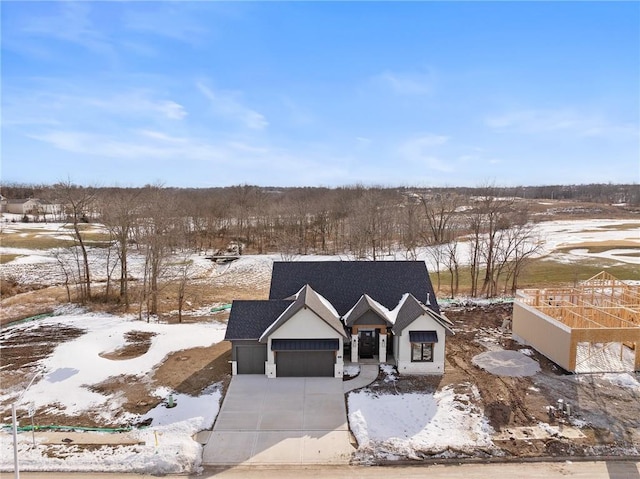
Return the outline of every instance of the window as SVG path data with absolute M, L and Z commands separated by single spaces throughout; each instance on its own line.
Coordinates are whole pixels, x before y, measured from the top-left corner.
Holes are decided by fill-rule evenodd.
M 433 362 L 433 349 L 434 343 L 411 343 L 412 351 L 411 358 L 412 362 Z

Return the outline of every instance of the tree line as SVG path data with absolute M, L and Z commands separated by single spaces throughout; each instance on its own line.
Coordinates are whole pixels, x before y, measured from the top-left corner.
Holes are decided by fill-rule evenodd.
M 270 188 L 247 185 L 204 189 L 168 188 L 158 185 L 133 188 L 79 186 L 66 181 L 46 186 L 7 185 L 2 187 L 3 195 L 17 197 L 30 195 L 63 205 L 62 218 L 49 218 L 69 223 L 74 239 L 74 247 L 60 254 L 59 263 L 65 274 L 70 300 L 73 287 L 75 298 L 82 302 L 93 300 L 91 261 L 83 222 L 100 222 L 108 231 L 105 299 L 119 301 L 127 310 L 135 304 L 140 314 L 158 314 L 158 293 L 164 281 L 167 261 L 177 255 L 183 257 L 170 279 L 177 284 L 178 309 L 181 316 L 191 253 L 216 253 L 233 244 L 250 253 L 279 253 L 285 260 L 309 254 L 341 255 L 353 259 L 379 260 L 390 256 L 399 259 L 415 259 L 422 250 L 432 255 L 437 291 L 445 288 L 452 297 L 458 294 L 463 273 L 472 296 L 491 296 L 516 291 L 521 272 L 538 248 L 528 202 L 521 199 L 539 195 L 567 195 L 607 197 L 613 202 L 626 202 L 638 196 L 638 185 L 583 185 L 579 187 L 535 187 L 503 188 L 490 185 L 474 188 L 440 188 L 422 189 L 351 186 L 338 188 Z M 136 279 L 135 293 L 132 297 L 129 264 L 132 250 L 144 256 L 144 276 Z

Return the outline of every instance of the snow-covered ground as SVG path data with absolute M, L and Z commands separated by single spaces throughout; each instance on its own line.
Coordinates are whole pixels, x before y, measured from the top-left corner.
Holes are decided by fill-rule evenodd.
M 621 343 L 597 343 L 591 344 L 587 342 L 581 342 L 577 344 L 576 357 L 576 373 L 613 372 L 617 372 L 634 371 L 634 364 L 635 354 L 633 350 L 625 346 Z
M 564 262 L 576 261 L 586 257 L 613 260 L 619 263 L 640 264 L 640 220 L 595 220 L 548 221 L 539 223 L 535 229 L 536 240 L 541 246 L 538 256 L 547 256 L 551 259 Z M 167 261 L 166 277 L 176 276 L 185 259 L 192 261 L 188 274 L 191 279 L 216 278 L 222 285 L 229 281 L 236 285 L 239 278 L 245 278 L 253 284 L 262 280 L 268 282 L 273 261 L 284 260 L 281 254 L 245 255 L 238 260 L 224 265 L 217 265 L 197 254 L 186 256 L 179 254 Z M 54 256 L 61 253 L 59 249 L 47 250 L 33 250 L 18 248 L 8 248 L 0 246 L 0 254 L 22 255 L 11 261 L 0 266 L 3 275 L 14 277 L 18 282 L 27 284 L 36 283 L 44 285 L 62 284 L 64 280 L 63 273 Z M 59 223 L 3 223 L 3 233 L 20 234 L 21 230 L 42 229 L 42 235 L 60 235 L 64 225 Z M 90 248 L 91 270 L 95 280 L 105 280 L 107 268 L 107 251 L 103 248 Z M 579 245 L 587 243 L 622 242 L 638 245 L 621 248 L 592 253 Z M 132 249 L 129 260 L 129 275 L 135 278 L 143 277 L 144 256 Z M 307 255 L 288 258 L 293 261 L 324 261 L 350 259 L 347 255 Z M 418 260 L 424 260 L 431 271 L 436 270 L 436 256 L 430 248 L 419 248 L 416 252 Z M 469 243 L 461 242 L 458 246 L 458 257 L 461 267 L 469 261 Z M 406 251 L 399 250 L 382 258 L 400 260 L 409 258 Z M 559 252 L 557 248 L 570 247 L 576 245 L 575 249 Z M 94 230 L 99 231 L 100 227 L 96 225 Z M 636 225 L 630 228 L 621 225 Z M 440 263 L 440 270 L 446 266 Z
M 0 401 L 8 403 L 19 399 L 18 408 L 19 414 L 25 414 L 30 407 L 44 408 L 54 413 L 71 416 L 88 413 L 104 420 L 105 424 L 126 422 L 133 424 L 143 419 L 153 418 L 150 428 L 134 430 L 131 434 L 145 445 L 101 449 L 97 451 L 66 450 L 64 460 L 48 453 L 52 448 L 39 444 L 32 446 L 30 433 L 20 433 L 19 438 L 19 456 L 22 470 L 81 470 L 104 471 L 137 471 L 158 474 L 196 470 L 200 464 L 201 446 L 191 438 L 198 431 L 211 428 L 217 415 L 221 396 L 218 385 L 213 384 L 198 397 L 177 394 L 165 388 L 157 389 L 154 394 L 165 399 L 172 394 L 177 407 L 169 409 L 161 405 L 142 417 L 123 412 L 121 408 L 123 400 L 118 393 L 107 395 L 92 391 L 91 387 L 108 379 L 122 376 L 137 377 L 139 381 L 147 381 L 147 374 L 159 365 L 169 353 L 189 348 L 204 347 L 220 342 L 224 336 L 226 325 L 215 323 L 179 324 L 160 324 L 137 321 L 130 317 L 117 317 L 113 315 L 75 312 L 14 326 L 3 332 L 6 339 L 44 325 L 70 326 L 86 331 L 81 336 L 57 346 L 50 356 L 41 360 L 37 366 L 38 375 L 27 392 L 15 389 L 2 389 Z M 105 358 L 100 354 L 115 351 L 126 344 L 125 334 L 132 331 L 154 332 L 148 352 L 136 358 L 115 360 Z M 12 435 L 5 429 L 0 434 L 0 470 L 7 471 L 13 468 Z M 5 409 L 2 416 L 5 425 L 11 422 L 9 411 Z
M 485 416 L 474 404 L 474 400 L 480 399 L 478 390 L 473 384 L 458 385 L 466 389 L 467 393 L 456 393 L 451 385 L 433 393 L 380 394 L 367 389 L 350 393 L 348 397 L 348 414 L 350 427 L 359 443 L 358 453 L 366 460 L 367 456 L 372 460 L 391 460 L 403 458 L 416 458 L 435 455 L 441 457 L 462 453 L 469 453 L 479 448 L 493 448 L 492 436 L 493 430 Z
M 90 387 L 114 376 L 139 376 L 149 373 L 169 354 L 182 349 L 210 345 L 218 342 L 224 337 L 224 325 L 210 323 L 169 325 L 136 321 L 132 318 L 72 311 L 42 321 L 85 329 L 85 334 L 58 347 L 38 365 L 40 374 L 21 400 L 19 409 L 23 414 L 30 405 L 52 408 L 68 416 L 92 410 L 107 422 L 140 420 L 154 417 L 151 427 L 130 433 L 145 444 L 88 451 L 65 446 L 64 457 L 50 453 L 50 447 L 40 444 L 32 447 L 30 433 L 19 434 L 19 456 L 22 470 L 51 470 L 134 471 L 156 474 L 196 470 L 200 464 L 201 446 L 191 438 L 197 431 L 211 427 L 218 412 L 220 393 L 215 383 L 197 398 L 173 394 L 177 407 L 168 409 L 161 405 L 142 417 L 125 414 L 121 407 L 123 399 L 116 394 L 107 396 L 92 391 Z M 449 387 L 433 393 L 379 394 L 366 390 L 351 393 L 348 398 L 350 425 L 364 453 L 376 458 L 418 457 L 422 454 L 439 454 L 446 456 L 450 450 L 464 451 L 479 447 L 492 448 L 491 429 L 485 417 L 473 404 L 478 390 L 471 385 L 458 385 L 455 390 Z M 578 245 L 585 243 L 625 241 L 640 244 L 640 220 L 545 221 L 538 226 L 543 256 L 552 253 L 556 248 L 575 245 L 575 249 L 565 253 L 553 253 L 554 259 L 574 261 L 586 253 Z M 192 255 L 191 278 L 237 283 L 238 278 L 245 278 L 253 284 L 262 278 L 268 282 L 273 261 L 283 260 L 280 254 L 255 256 L 247 255 L 227 265 L 217 265 L 199 255 Z M 64 281 L 53 250 L 12 249 L 0 247 L 0 254 L 19 254 L 19 258 L 0 266 L 1 271 L 23 283 L 57 284 Z M 114 351 L 125 344 L 125 333 L 133 330 L 155 333 L 149 351 L 138 358 L 116 361 L 103 358 L 100 353 Z M 42 234 L 59 235 L 61 225 L 49 223 L 2 224 L 3 232 L 20 234 L 21 228 L 42 229 Z M 5 429 L 0 435 L 0 470 L 8 471 L 13 469 L 11 436 Z M 629 248 L 628 252 L 612 251 L 588 254 L 592 256 L 611 257 L 620 262 L 639 264 L 638 249 Z M 92 271 L 98 280 L 106 270 L 105 249 L 91 249 Z M 611 375 L 610 382 L 621 387 L 640 388 L 632 375 Z M 129 264 L 131 276 L 141 277 L 144 259 L 133 251 Z M 4 388 L 0 392 L 0 402 L 15 401 L 23 392 Z M 292 260 L 341 260 L 342 256 L 296 256 Z M 433 269 L 433 255 L 423 248 L 417 255 Z M 19 334 L 36 325 L 28 323 L 11 327 L 8 334 Z M 154 393 L 166 399 L 173 392 L 162 388 Z M 404 259 L 403 253 L 399 252 L 387 259 Z M 620 229 L 621 224 L 636 224 L 633 229 Z M 460 257 L 463 264 L 466 257 L 463 242 Z M 387 371 L 387 380 L 393 381 L 393 371 Z M 8 424 L 6 409 L 0 419 Z

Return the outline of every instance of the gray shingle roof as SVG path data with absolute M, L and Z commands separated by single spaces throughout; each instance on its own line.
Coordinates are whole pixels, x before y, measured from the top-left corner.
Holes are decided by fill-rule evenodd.
M 292 300 L 235 300 L 233 302 L 224 340 L 258 340 L 262 334 L 293 302 Z
M 439 314 L 439 309 L 425 263 L 420 261 L 324 261 L 322 262 L 274 262 L 269 297 L 273 299 L 285 298 L 294 294 L 307 284 L 330 302 L 341 316 L 347 313 L 358 301 L 365 292 L 389 310 L 396 307 L 405 293 L 409 293 Z

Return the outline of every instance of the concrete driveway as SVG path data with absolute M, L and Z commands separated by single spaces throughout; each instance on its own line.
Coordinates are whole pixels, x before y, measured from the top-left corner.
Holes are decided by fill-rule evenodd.
M 262 375 L 239 375 L 233 377 L 208 441 L 204 447 L 203 465 L 272 464 L 347 464 L 355 448 L 350 442 L 342 380 L 333 378 L 283 378 L 269 379 Z

